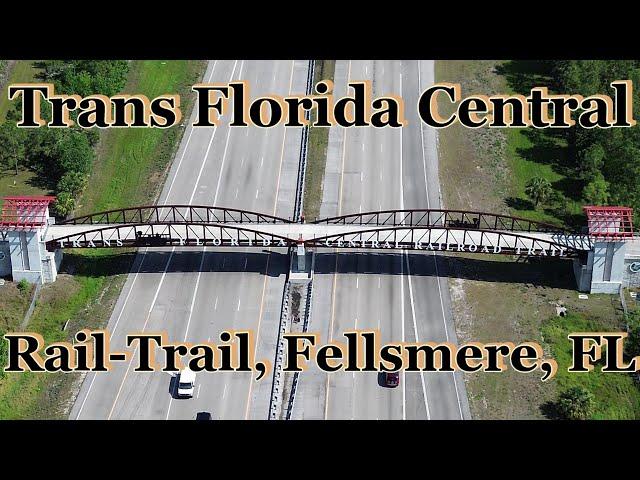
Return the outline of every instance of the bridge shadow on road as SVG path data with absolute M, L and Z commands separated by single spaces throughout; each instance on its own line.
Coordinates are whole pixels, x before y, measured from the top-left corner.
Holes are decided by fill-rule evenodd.
M 76 273 L 88 276 L 123 274 L 137 271 L 141 259 L 140 273 L 163 273 L 166 267 L 167 274 L 199 271 L 202 262 L 204 272 L 247 272 L 265 274 L 269 254 L 267 250 L 248 252 L 227 250 L 223 251 L 206 251 L 203 258 L 200 250 L 187 250 L 175 251 L 167 268 L 170 252 L 163 250 L 151 250 L 136 257 L 136 252 L 119 253 L 113 254 L 109 251 L 93 256 L 80 255 L 69 252 L 65 254 L 62 273 Z M 515 261 L 512 256 L 494 255 L 448 255 L 425 253 L 407 253 L 410 272 L 415 276 L 436 276 L 493 282 L 517 283 L 558 288 L 575 288 L 571 259 L 532 258 Z M 384 252 L 343 251 L 337 254 L 329 250 L 315 252 L 315 275 L 352 274 L 403 275 L 408 271 L 401 252 Z M 267 274 L 276 277 L 288 273 L 289 261 L 286 250 L 272 251 Z
M 474 255 L 460 256 L 424 253 L 406 253 L 410 272 L 414 276 L 436 276 L 493 282 L 516 283 L 557 288 L 575 288 L 572 263 L 569 259 L 543 259 L 534 258 L 515 260 L 511 256 L 497 255 Z M 335 254 L 331 252 L 316 253 L 314 274 L 318 275 L 338 273 L 345 274 L 379 274 L 396 275 L 407 274 L 407 262 L 403 260 L 403 253 L 347 252 Z
M 166 274 L 198 272 L 202 264 L 202 272 L 244 272 L 264 274 L 268 264 L 268 275 L 276 277 L 287 273 L 289 268 L 288 254 L 274 251 L 269 253 L 267 250 L 250 252 L 232 251 L 204 251 L 204 258 L 201 250 L 175 251 L 172 256 L 170 251 L 160 250 L 151 250 L 146 252 L 107 253 L 89 256 L 65 252 L 61 273 L 78 274 L 89 276 L 96 276 L 124 274 L 138 271 L 143 274 L 162 273 L 166 270 Z M 172 259 L 167 267 L 170 255 Z

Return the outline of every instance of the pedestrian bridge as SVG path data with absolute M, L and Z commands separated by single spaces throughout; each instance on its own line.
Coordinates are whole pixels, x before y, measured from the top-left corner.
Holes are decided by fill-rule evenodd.
M 640 240 L 633 231 L 632 209 L 627 207 L 586 207 L 589 234 L 564 230 L 556 226 L 512 216 L 471 211 L 431 209 L 393 210 L 360 213 L 322 219 L 311 222 L 299 222 L 271 215 L 231 208 L 184 205 L 155 205 L 110 210 L 57 222 L 49 214 L 48 206 L 54 197 L 6 197 L 0 220 L 0 276 L 11 275 L 16 282 L 25 279 L 34 283 L 47 283 L 55 280 L 64 249 L 72 248 L 171 247 L 299 248 L 294 249 L 296 259 L 306 257 L 305 249 L 332 249 L 405 250 L 518 255 L 528 257 L 572 257 L 579 290 L 615 294 L 622 285 L 640 285 Z
M 323 219 L 310 223 L 295 223 L 287 219 L 248 211 L 206 206 L 171 205 L 138 207 L 107 211 L 68 220 L 60 224 L 48 225 L 43 238 L 49 251 L 72 248 L 155 247 L 169 246 L 190 247 L 196 246 L 231 247 L 290 247 L 300 245 L 310 248 L 395 249 L 569 257 L 576 256 L 591 249 L 592 245 L 588 235 L 568 232 L 551 225 L 511 216 L 455 210 L 393 210 L 370 212 Z

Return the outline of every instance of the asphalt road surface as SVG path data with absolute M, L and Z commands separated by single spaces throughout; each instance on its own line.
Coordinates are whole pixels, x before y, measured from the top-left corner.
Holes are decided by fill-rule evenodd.
M 415 107 L 420 93 L 434 82 L 434 61 L 340 61 L 336 63 L 335 96 L 345 95 L 347 80 L 372 80 L 374 96 L 396 94 L 403 97 L 408 125 L 402 128 L 332 128 L 330 134 L 321 217 L 387 209 L 440 208 L 436 138 L 435 131 L 421 124 Z M 392 341 L 421 342 L 457 341 L 450 314 L 448 287 L 436 255 L 428 253 L 412 254 L 401 252 L 379 254 L 362 251 L 336 254 L 330 250 L 319 250 L 316 255 L 313 304 L 309 331 L 320 333 L 322 341 L 345 340 L 342 334 L 345 330 L 380 329 L 383 343 Z M 293 411 L 294 419 L 458 419 L 470 417 L 464 383 L 459 375 L 450 373 L 401 373 L 399 388 L 385 388 L 378 373 L 343 372 L 328 374 L 312 367 L 301 375 Z
M 174 249 L 140 250 L 107 327 L 111 333 L 111 351 L 123 350 L 126 333 L 166 331 L 171 342 L 219 342 L 218 334 L 223 330 L 253 330 L 256 334 L 256 358 L 273 361 L 283 287 L 288 267 L 285 251 L 193 249 Z M 218 128 L 187 128 L 158 203 L 226 206 L 289 217 L 293 210 L 301 130 L 281 127 L 268 128 L 228 128 L 229 114 Z M 133 371 L 134 365 L 128 362 L 117 364 L 111 372 L 86 375 L 70 415 L 71 419 L 192 419 L 200 411 L 209 411 L 214 419 L 267 419 L 271 384 L 271 378 L 255 383 L 250 373 L 197 373 L 194 398 L 174 400 L 175 377 L 163 372 L 143 373 Z M 226 83 L 232 80 L 247 80 L 251 87 L 251 96 L 273 93 L 279 95 L 304 94 L 307 76 L 308 61 L 225 61 L 210 61 L 203 80 L 212 83 Z

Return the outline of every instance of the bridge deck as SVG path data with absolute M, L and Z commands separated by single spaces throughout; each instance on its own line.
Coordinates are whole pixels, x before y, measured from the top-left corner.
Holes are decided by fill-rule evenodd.
M 467 251 L 476 251 L 473 247 L 496 247 L 500 250 L 525 250 L 552 250 L 561 249 L 577 251 L 589 250 L 592 244 L 587 236 L 534 232 L 509 232 L 448 228 L 399 227 L 328 224 L 261 224 L 257 225 L 237 224 L 214 225 L 196 224 L 151 224 L 132 225 L 113 224 L 73 225 L 50 225 L 46 232 L 44 240 L 50 243 L 57 242 L 57 247 L 81 247 L 122 246 L 132 245 L 136 240 L 154 238 L 159 240 L 154 245 L 195 245 L 268 246 L 285 246 L 301 240 L 312 246 L 332 248 L 336 247 L 357 248 L 401 248 Z M 60 243 L 59 239 L 65 239 L 64 243 Z

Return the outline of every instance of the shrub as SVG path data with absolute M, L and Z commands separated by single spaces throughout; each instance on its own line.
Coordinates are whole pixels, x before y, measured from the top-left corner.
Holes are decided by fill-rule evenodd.
M 595 407 L 593 394 L 583 387 L 577 386 L 569 389 L 560 395 L 557 404 L 557 408 L 560 415 L 566 419 L 575 420 L 584 420 L 589 418 L 593 413 Z
M 23 294 L 24 294 L 28 291 L 30 286 L 29 282 L 25 279 L 23 279 L 19 281 L 17 285 L 18 290 Z
M 70 192 L 61 192 L 57 197 L 54 205 L 54 209 L 57 215 L 64 217 L 68 215 L 75 207 L 75 200 Z

